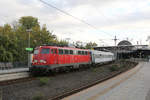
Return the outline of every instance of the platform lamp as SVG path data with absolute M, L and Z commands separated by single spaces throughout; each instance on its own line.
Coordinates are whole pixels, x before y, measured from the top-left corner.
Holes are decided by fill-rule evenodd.
M 28 48 L 30 48 L 30 36 L 32 29 L 26 29 L 26 30 L 28 33 Z M 31 66 L 30 61 L 30 54 L 28 50 L 28 67 L 30 67 Z

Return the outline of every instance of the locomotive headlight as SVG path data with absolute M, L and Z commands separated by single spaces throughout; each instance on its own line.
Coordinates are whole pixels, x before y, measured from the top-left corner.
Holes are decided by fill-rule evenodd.
M 46 63 L 46 61 L 42 62 L 45 63 Z
M 35 63 L 37 63 L 37 60 L 34 60 Z
M 46 61 L 44 60 L 40 60 L 41 63 L 46 63 Z

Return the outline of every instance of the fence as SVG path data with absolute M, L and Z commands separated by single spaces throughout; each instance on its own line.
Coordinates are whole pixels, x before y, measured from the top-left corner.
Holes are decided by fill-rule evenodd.
M 27 62 L 0 62 L 0 70 L 7 70 L 15 68 L 26 68 L 27 66 Z

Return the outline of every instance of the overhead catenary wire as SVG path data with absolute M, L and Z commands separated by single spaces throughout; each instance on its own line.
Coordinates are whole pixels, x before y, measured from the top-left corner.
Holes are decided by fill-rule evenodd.
M 90 24 L 83 20 L 79 18 L 74 16 L 69 13 L 58 8 L 49 3 L 48 3 L 43 0 L 38 0 L 41 2 L 46 5 L 59 11 L 64 14 L 69 16 L 81 22 L 82 23 L 83 23 L 94 29 L 98 31 L 100 31 L 107 34 L 112 37 L 113 36 L 109 33 L 101 30 L 98 30 L 95 26 Z

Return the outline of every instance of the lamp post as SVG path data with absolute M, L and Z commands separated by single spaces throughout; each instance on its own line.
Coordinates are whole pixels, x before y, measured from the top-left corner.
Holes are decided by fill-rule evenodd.
M 28 33 L 28 48 L 30 48 L 30 33 L 32 30 L 33 29 L 28 29 L 26 30 Z M 30 61 L 30 54 L 28 50 L 28 67 L 30 67 L 31 66 Z

